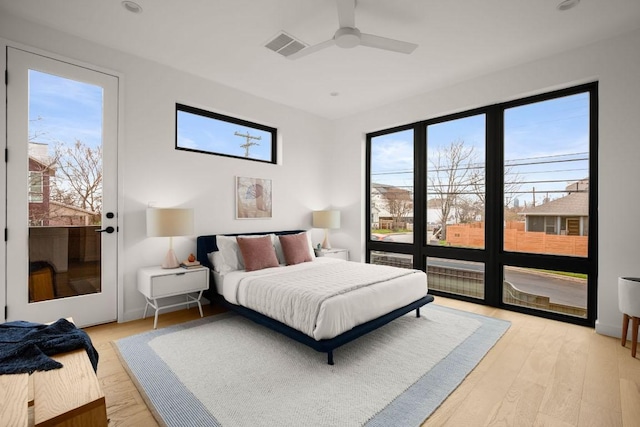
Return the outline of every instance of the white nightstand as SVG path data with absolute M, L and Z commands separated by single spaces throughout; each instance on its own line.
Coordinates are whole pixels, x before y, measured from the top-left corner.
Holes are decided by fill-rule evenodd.
M 192 302 L 197 303 L 202 318 L 203 315 L 201 301 L 203 291 L 209 288 L 209 269 L 206 267 L 187 269 L 182 268 L 170 269 L 164 269 L 160 267 L 148 267 L 142 268 L 138 271 L 137 285 L 138 289 L 146 298 L 146 303 L 143 318 L 146 318 L 147 309 L 150 306 L 155 309 L 154 329 L 156 329 L 159 310 L 186 304 L 188 306 Z M 186 295 L 186 301 L 169 305 L 159 306 L 157 299 L 164 298 L 177 295 Z M 191 294 L 197 292 L 197 297 Z
M 349 260 L 349 251 L 346 249 L 334 248 L 329 249 L 314 249 L 315 253 L 317 257 L 326 257 L 340 259 L 347 261 Z

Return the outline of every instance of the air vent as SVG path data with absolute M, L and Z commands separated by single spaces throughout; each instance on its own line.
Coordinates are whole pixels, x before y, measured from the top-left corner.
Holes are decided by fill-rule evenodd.
M 288 34 L 282 31 L 265 44 L 265 47 L 283 56 L 287 57 L 307 47 L 307 45 L 303 42 L 294 38 Z

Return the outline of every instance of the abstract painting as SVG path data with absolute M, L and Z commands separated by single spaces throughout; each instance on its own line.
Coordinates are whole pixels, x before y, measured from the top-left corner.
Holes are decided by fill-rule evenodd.
M 265 179 L 242 177 L 236 177 L 236 219 L 257 219 L 272 218 L 272 181 L 269 179 Z

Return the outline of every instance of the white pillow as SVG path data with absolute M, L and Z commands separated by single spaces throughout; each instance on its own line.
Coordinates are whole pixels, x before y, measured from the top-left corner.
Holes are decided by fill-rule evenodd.
M 311 234 L 310 230 L 306 232 L 310 253 L 311 259 L 316 258 L 315 252 L 312 241 L 311 236 Z
M 216 242 L 222 259 L 218 261 L 221 266 L 220 273 L 224 274 L 230 271 L 240 270 L 244 270 L 245 267 L 240 249 L 236 239 L 237 237 L 250 238 L 256 238 L 263 237 L 267 234 L 261 235 L 251 235 L 229 236 L 220 235 L 216 236 Z M 270 235 L 272 241 L 273 243 L 273 235 Z
M 278 237 L 275 234 L 272 238 L 276 252 L 276 255 L 280 264 L 286 265 L 286 262 L 281 244 Z M 310 230 L 305 232 L 297 233 L 300 234 L 306 233 L 307 237 L 310 254 L 312 259 L 316 258 L 315 253 L 311 239 Z
M 286 265 L 286 263 L 281 243 L 280 244 L 279 238 L 276 237 L 278 236 L 273 236 L 275 237 L 274 242 L 274 246 L 276 254 L 279 264 L 284 265 Z
M 210 262 L 213 266 L 214 270 L 215 271 L 222 274 L 226 274 L 227 272 L 231 271 L 224 261 L 224 257 L 220 251 L 216 251 L 208 254 L 208 258 Z

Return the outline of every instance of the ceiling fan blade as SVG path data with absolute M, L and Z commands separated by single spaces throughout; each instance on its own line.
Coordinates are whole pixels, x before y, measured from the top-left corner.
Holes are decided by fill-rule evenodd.
M 356 0 L 336 0 L 337 4 L 339 25 L 340 28 L 355 28 L 355 14 Z
M 287 59 L 294 60 L 308 55 L 314 53 L 323 49 L 334 45 L 335 43 L 334 39 L 331 39 L 320 43 L 306 48 L 299 51 L 291 55 L 287 56 Z
M 419 46 L 416 44 L 397 40 L 374 35 L 362 33 L 360 43 L 363 46 L 382 49 L 401 53 L 410 54 Z

